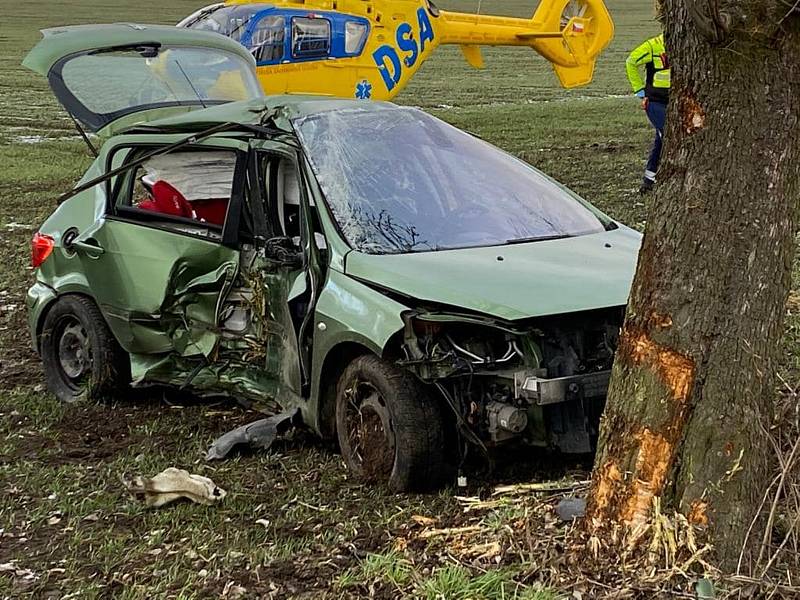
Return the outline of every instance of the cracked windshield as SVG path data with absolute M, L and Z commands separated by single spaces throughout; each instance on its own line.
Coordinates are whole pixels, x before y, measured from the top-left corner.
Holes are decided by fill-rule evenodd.
M 376 254 L 419 252 L 526 242 L 583 235 L 604 231 L 608 222 L 537 170 L 497 148 L 416 109 L 369 111 L 357 109 L 318 114 L 295 122 L 313 169 L 333 214 L 349 243 L 362 252 Z

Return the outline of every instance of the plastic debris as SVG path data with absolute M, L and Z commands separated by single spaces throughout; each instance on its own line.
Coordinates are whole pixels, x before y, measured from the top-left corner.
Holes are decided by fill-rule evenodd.
M 573 498 L 564 498 L 560 500 L 556 508 L 556 512 L 559 518 L 564 521 L 569 521 L 585 517 L 586 501 L 584 498 Z
M 244 444 L 252 448 L 264 450 L 268 449 L 279 435 L 288 431 L 290 427 L 294 425 L 299 414 L 299 409 L 294 409 L 244 425 L 225 434 L 216 440 L 209 449 L 206 455 L 206 460 L 220 460 L 226 458 L 235 446 Z
M 218 487 L 210 478 L 190 473 L 185 470 L 170 467 L 151 478 L 137 476 L 129 480 L 123 478 L 123 483 L 129 492 L 135 498 L 144 502 L 147 507 L 160 507 L 179 499 L 184 498 L 203 505 L 211 505 L 219 503 L 226 495 L 226 491 Z

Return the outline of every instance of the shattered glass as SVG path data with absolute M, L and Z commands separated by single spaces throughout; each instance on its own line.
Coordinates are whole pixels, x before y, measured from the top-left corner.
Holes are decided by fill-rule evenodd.
M 294 124 L 330 208 L 348 242 L 363 253 L 390 254 L 497 245 L 514 242 L 577 236 L 604 231 L 608 223 L 585 203 L 540 172 L 512 156 L 417 109 L 378 108 L 370 107 L 326 112 L 295 120 Z
M 237 155 L 229 151 L 194 152 L 175 152 L 154 157 L 144 162 L 143 167 L 151 184 L 158 180 L 164 180 L 180 191 L 188 201 L 212 198 L 230 198 Z

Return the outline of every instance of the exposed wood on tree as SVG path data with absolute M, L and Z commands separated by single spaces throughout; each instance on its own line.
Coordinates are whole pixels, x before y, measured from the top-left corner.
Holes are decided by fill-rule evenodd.
M 769 479 L 771 447 L 758 426 L 769 414 L 774 396 L 773 369 L 789 287 L 800 179 L 800 102 L 800 18 L 780 0 L 667 0 L 661 5 L 673 82 L 667 122 L 665 148 L 610 387 L 588 507 L 590 528 L 612 523 L 638 524 L 648 519 L 656 496 L 664 507 L 677 509 L 696 525 L 707 526 L 722 564 L 733 566 Z

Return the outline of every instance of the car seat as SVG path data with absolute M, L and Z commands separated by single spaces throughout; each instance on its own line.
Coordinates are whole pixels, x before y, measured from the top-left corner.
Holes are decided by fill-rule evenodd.
M 195 212 L 197 218 L 202 221 L 215 225 L 222 226 L 224 223 L 228 208 L 228 199 L 222 198 L 214 198 L 212 199 L 203 199 L 191 201 L 191 206 Z
M 276 200 L 277 198 L 277 211 L 280 228 L 284 235 L 291 238 L 296 245 L 300 245 L 300 206 L 301 196 L 299 178 L 294 163 L 288 160 L 281 160 L 278 166 Z M 315 231 L 316 244 L 319 249 L 327 249 L 325 237 L 321 232 Z M 313 210 L 315 205 L 312 197 L 309 201 Z
M 152 186 L 152 199 L 143 201 L 138 204 L 138 208 L 152 211 L 164 214 L 194 219 L 196 215 L 191 205 L 182 194 L 173 186 L 167 182 L 162 180 L 158 180 Z
M 294 164 L 288 160 L 281 160 L 278 166 L 277 183 L 277 208 L 279 224 L 285 236 L 292 238 L 299 236 L 300 232 L 299 223 L 300 195 L 299 182 Z

